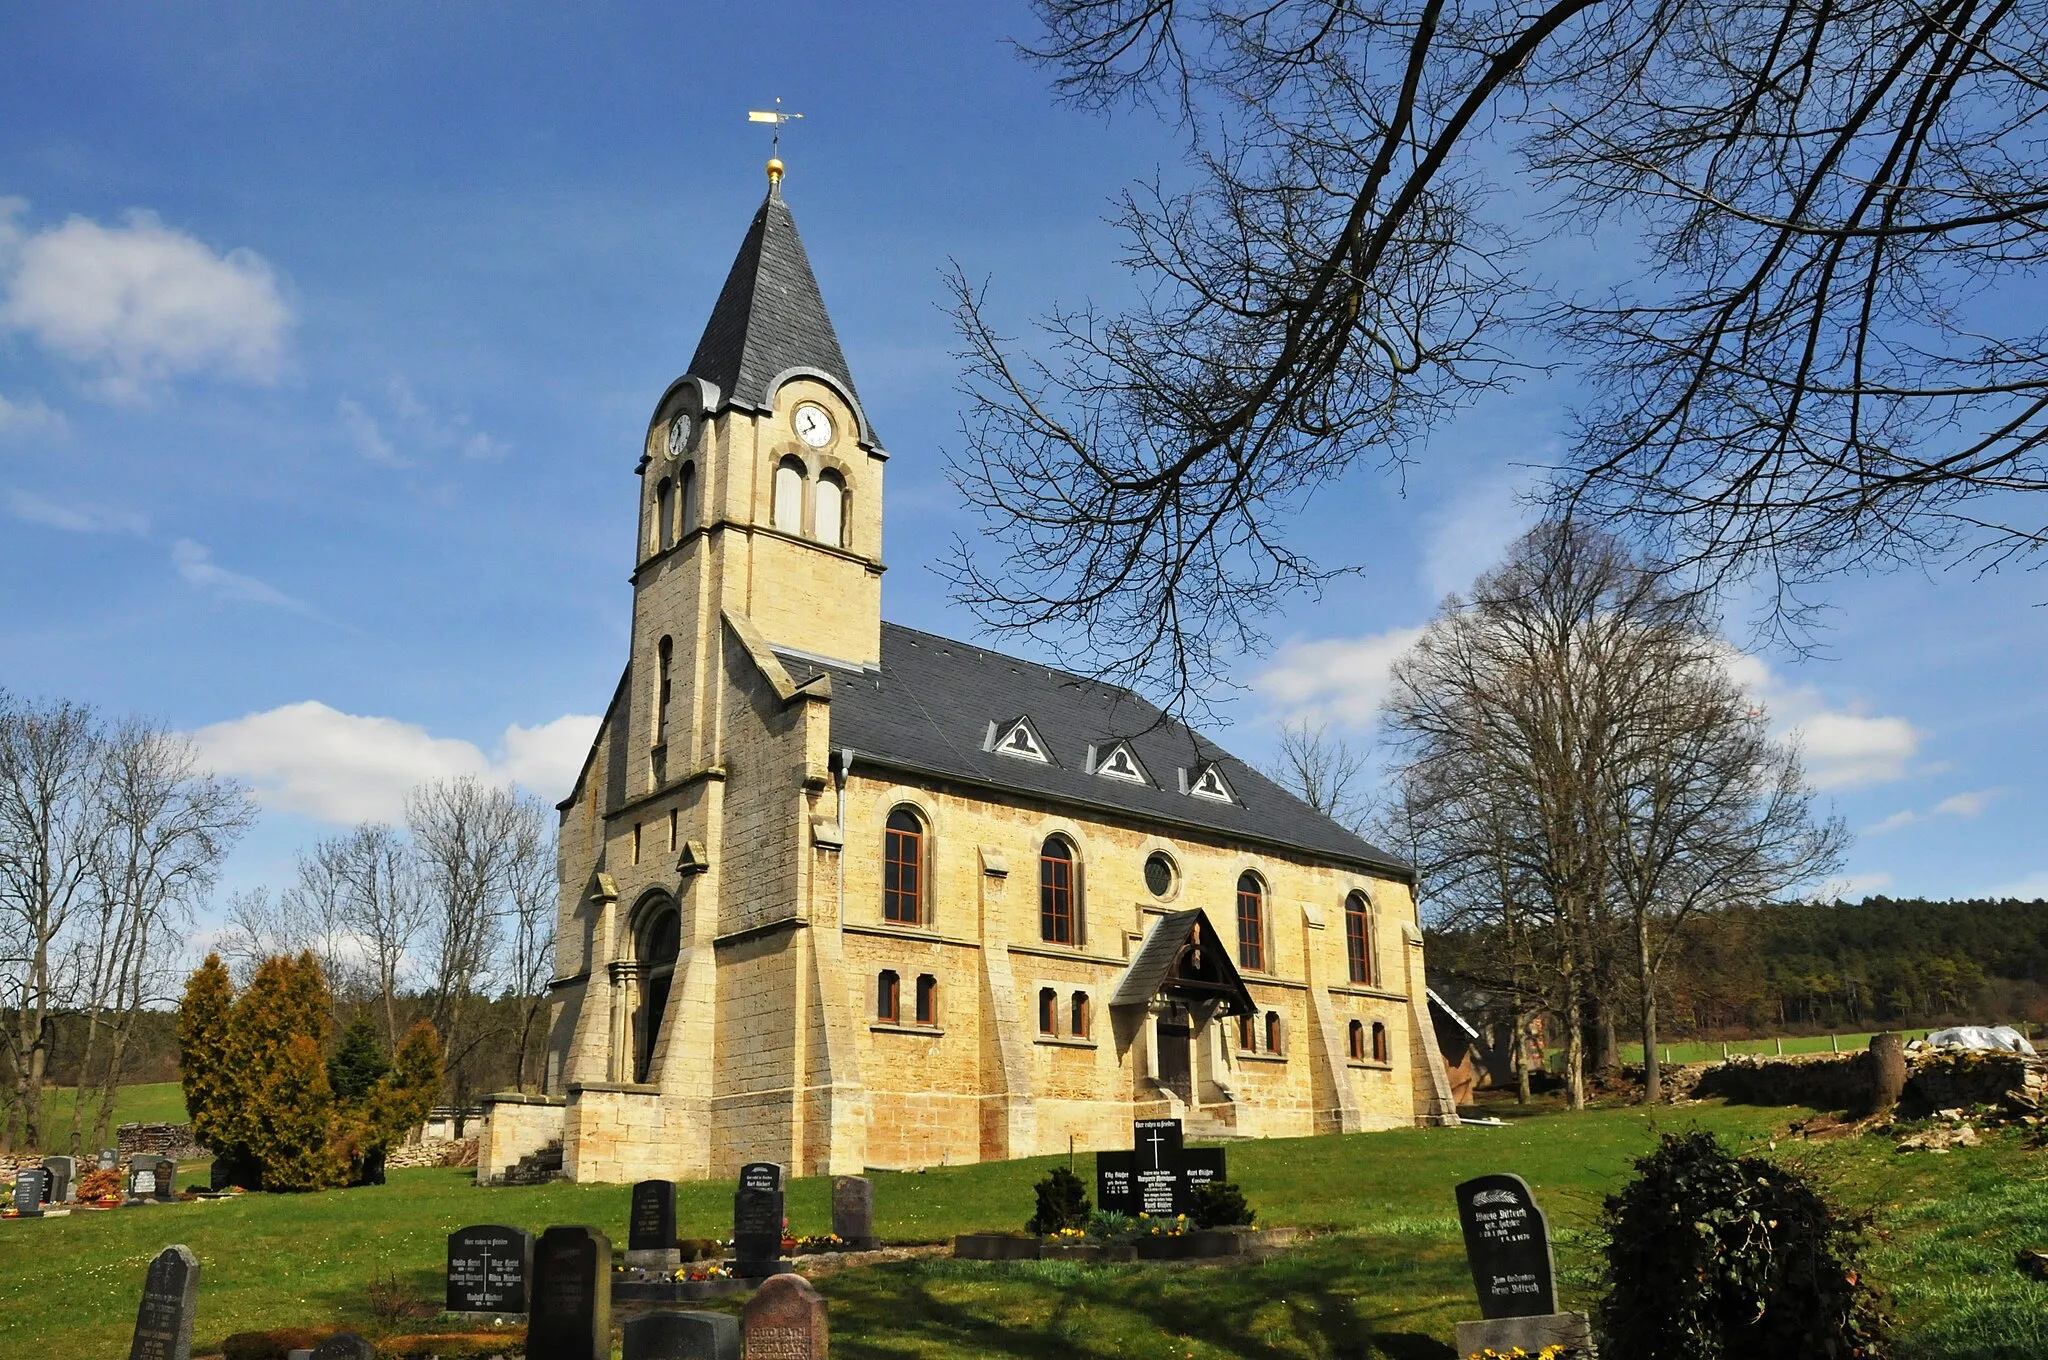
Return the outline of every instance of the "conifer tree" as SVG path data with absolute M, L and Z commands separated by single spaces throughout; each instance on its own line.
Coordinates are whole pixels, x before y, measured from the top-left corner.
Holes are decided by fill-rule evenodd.
M 188 980 L 178 1017 L 181 1076 L 186 1107 L 192 1118 L 195 1138 L 219 1155 L 229 1150 L 233 1111 L 229 1100 L 232 982 L 218 955 L 210 954 Z
M 391 1062 L 385 1055 L 376 1028 L 367 1011 L 360 1011 L 345 1029 L 336 1051 L 328 1065 L 329 1080 L 336 1100 L 346 1103 L 360 1102 L 367 1098 L 380 1080 L 390 1071 Z
M 311 1035 L 301 1034 L 290 1037 L 276 1054 L 276 1060 L 262 1078 L 251 1120 L 254 1133 L 252 1151 L 262 1166 L 265 1189 L 285 1191 L 322 1189 L 342 1182 L 342 1165 L 331 1142 L 332 1094 L 320 1045 Z

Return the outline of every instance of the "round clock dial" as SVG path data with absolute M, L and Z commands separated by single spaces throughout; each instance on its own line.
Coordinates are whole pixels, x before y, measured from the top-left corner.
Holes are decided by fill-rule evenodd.
M 672 458 L 679 458 L 688 446 L 691 429 L 690 417 L 686 414 L 678 414 L 671 422 L 668 429 L 667 444 L 668 455 Z
M 797 407 L 793 416 L 793 424 L 798 437 L 809 447 L 822 448 L 832 441 L 833 429 L 831 418 L 823 408 L 814 404 L 807 403 Z

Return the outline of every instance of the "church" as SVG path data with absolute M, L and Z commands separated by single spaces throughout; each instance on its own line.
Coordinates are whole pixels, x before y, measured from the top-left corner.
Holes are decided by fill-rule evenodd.
M 635 463 L 631 652 L 574 788 L 560 806 L 560 904 L 544 1088 L 487 1098 L 478 1178 L 490 1181 L 537 1154 L 578 1182 L 731 1177 L 744 1162 L 778 1161 L 794 1175 L 839 1174 L 1128 1147 L 1133 1118 L 1181 1118 L 1189 1138 L 1302 1136 L 1457 1121 L 1431 1021 L 1411 870 L 1128 690 L 882 620 L 885 448 L 863 407 L 771 160 L 768 185 L 685 372 L 656 401 Z

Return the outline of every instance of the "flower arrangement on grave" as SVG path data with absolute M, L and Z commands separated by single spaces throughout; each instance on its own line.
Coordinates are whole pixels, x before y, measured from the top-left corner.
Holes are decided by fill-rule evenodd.
M 78 1200 L 86 1203 L 119 1204 L 122 1193 L 122 1176 L 118 1169 L 96 1169 L 84 1174 L 80 1179 L 77 1194 Z
M 1134 1235 L 1145 1237 L 1179 1237 L 1190 1231 L 1192 1226 L 1187 1215 L 1183 1214 L 1169 1218 L 1140 1214 L 1134 1220 Z
M 676 1280 L 686 1282 L 702 1282 L 732 1278 L 732 1270 L 722 1263 L 693 1265 L 676 1273 Z
M 822 1235 L 810 1235 L 784 1238 L 784 1252 L 792 1254 L 813 1254 L 834 1252 L 846 1250 L 848 1246 L 845 1240 L 834 1234 L 829 1233 Z
M 1569 1349 L 1562 1345 L 1553 1344 L 1531 1353 L 1520 1346 L 1506 1351 L 1499 1351 L 1489 1347 L 1473 1353 L 1466 1360 L 1562 1360 L 1570 1354 Z
M 1026 1226 L 1029 1232 L 1042 1235 L 1054 1234 L 1063 1228 L 1085 1228 L 1089 1220 L 1092 1206 L 1080 1179 L 1068 1167 L 1056 1167 L 1034 1187 L 1037 1204 L 1036 1212 Z

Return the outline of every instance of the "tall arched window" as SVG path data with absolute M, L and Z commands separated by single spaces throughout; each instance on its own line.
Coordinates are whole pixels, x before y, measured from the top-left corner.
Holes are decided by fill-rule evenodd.
M 695 504 L 695 468 L 693 462 L 684 462 L 679 469 L 677 481 L 677 506 L 678 540 L 697 526 L 698 516 Z
M 1385 1024 L 1376 1021 L 1372 1026 L 1371 1037 L 1372 1061 L 1386 1063 L 1390 1061 L 1388 1038 Z
M 1038 1000 L 1040 1034 L 1049 1036 L 1057 1034 L 1058 1008 L 1058 997 L 1055 989 L 1049 987 L 1040 989 Z
M 815 495 L 814 526 L 816 539 L 832 546 L 844 547 L 844 537 L 846 488 L 837 472 L 825 471 L 820 474 Z
M 653 721 L 653 745 L 665 745 L 669 707 L 672 695 L 673 669 L 673 639 L 664 635 L 657 645 L 657 675 Z
M 1351 1020 L 1348 1029 L 1348 1045 L 1349 1057 L 1355 1061 L 1363 1061 L 1366 1055 L 1366 1043 L 1363 1023 L 1358 1020 Z
M 1239 879 L 1237 889 L 1237 914 L 1238 960 L 1240 967 L 1263 972 L 1265 966 L 1265 956 L 1263 932 L 1263 887 L 1256 875 L 1246 871 Z
M 1077 915 L 1076 868 L 1072 846 L 1060 836 L 1052 836 L 1044 842 L 1040 856 L 1041 904 L 1041 937 L 1043 941 L 1064 944 L 1078 943 Z
M 1354 983 L 1369 984 L 1376 982 L 1374 967 L 1375 951 L 1369 902 L 1362 893 L 1352 893 L 1345 901 L 1346 946 L 1350 980 Z
M 876 1017 L 880 1023 L 897 1023 L 900 1018 L 900 995 L 899 976 L 894 970 L 884 970 L 878 974 L 877 986 Z
M 650 1080 L 654 1056 L 671 990 L 674 968 L 679 952 L 680 929 L 679 914 L 671 903 L 650 912 L 642 925 L 637 945 L 639 998 L 634 1024 L 634 1081 L 644 1083 Z
M 654 547 L 658 550 L 665 550 L 674 544 L 674 483 L 664 476 L 658 483 L 655 508 Z
M 773 487 L 772 522 L 774 528 L 794 534 L 802 531 L 803 508 L 806 470 L 802 461 L 794 457 L 783 458 L 776 470 Z
M 1276 1011 L 1267 1011 L 1265 1019 L 1265 1047 L 1267 1052 L 1277 1055 L 1284 1052 L 1284 1028 L 1281 1015 Z
M 907 808 L 898 808 L 889 815 L 885 832 L 884 882 L 883 912 L 885 921 L 916 925 L 923 923 L 923 826 L 916 813 Z

